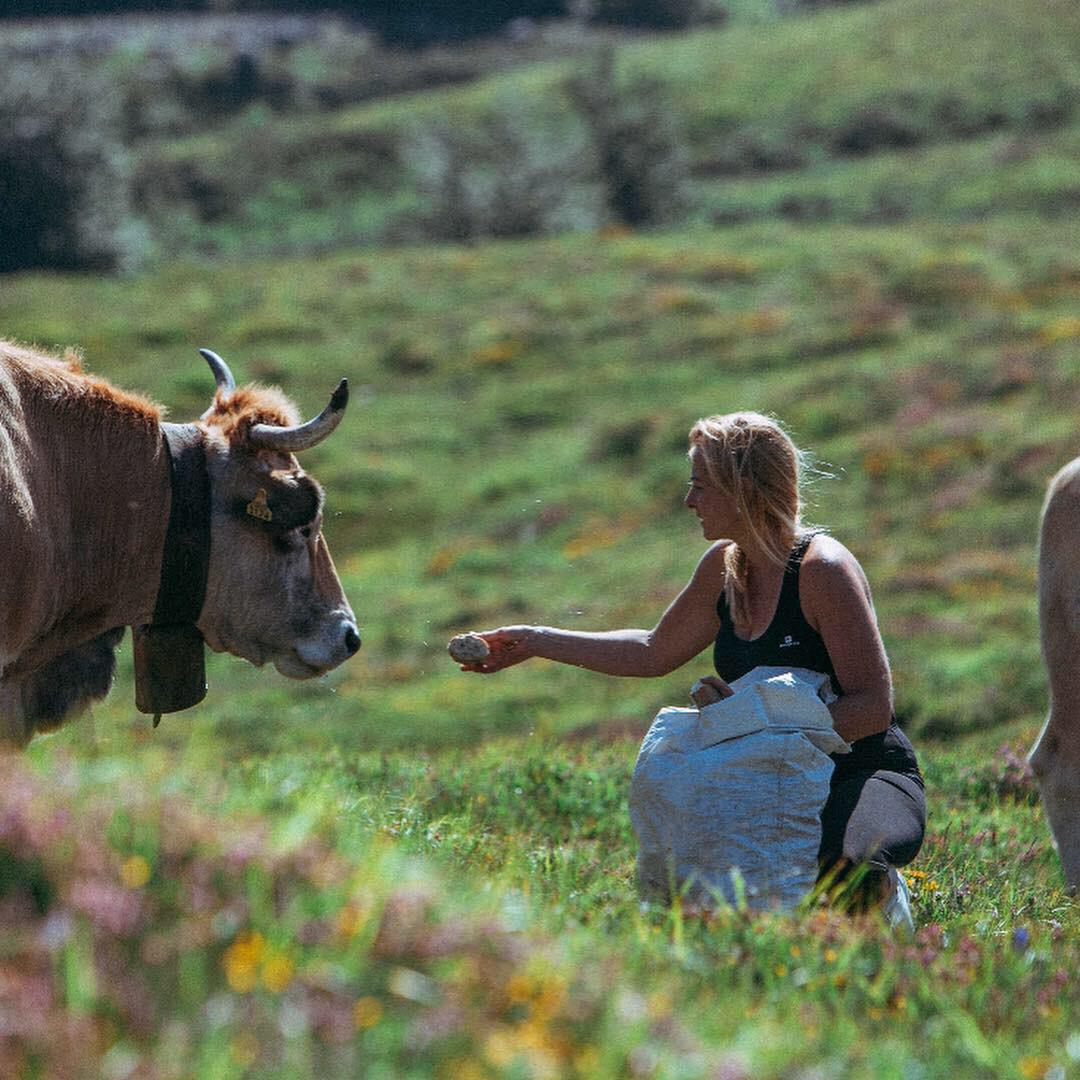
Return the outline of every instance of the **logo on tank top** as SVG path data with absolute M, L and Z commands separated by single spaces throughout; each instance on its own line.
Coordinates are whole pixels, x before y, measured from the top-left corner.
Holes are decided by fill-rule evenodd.
M 779 644 L 779 648 L 788 648 L 797 646 L 801 644 L 798 640 L 795 640 L 790 634 L 784 636 L 783 640 Z

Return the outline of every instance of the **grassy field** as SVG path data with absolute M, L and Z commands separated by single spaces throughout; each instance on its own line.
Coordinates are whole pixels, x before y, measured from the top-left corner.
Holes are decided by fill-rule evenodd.
M 1066 1076 L 1075 1071 L 1080 1013 L 1069 987 L 1078 962 L 1076 908 L 1060 892 L 1059 875 L 1029 783 L 994 737 L 925 747 L 933 826 L 911 880 L 919 929 L 913 939 L 896 938 L 874 920 L 853 920 L 812 905 L 788 917 L 725 911 L 707 922 L 636 907 L 624 796 L 635 740 L 564 742 L 501 740 L 467 752 L 377 754 L 347 749 L 238 759 L 234 741 L 190 738 L 178 753 L 143 736 L 110 751 L 39 744 L 23 762 L 4 762 L 5 882 L 28 883 L 38 912 L 18 909 L 19 888 L 7 889 L 4 966 L 10 1018 L 3 1062 L 9 1075 L 528 1077 Z
M 3 901 L 14 911 L 3 960 L 20 1025 L 5 1047 L 34 1076 L 90 1065 L 108 1075 L 633 1076 L 1065 1076 L 1080 1056 L 1080 1012 L 1067 984 L 1077 964 L 1077 923 L 1021 758 L 1046 704 L 1034 623 L 1034 535 L 1045 480 L 1076 451 L 1078 238 L 1070 223 L 1001 218 L 963 226 L 847 227 L 785 224 L 344 255 L 210 270 L 183 265 L 131 280 L 28 275 L 6 279 L 0 313 L 5 332 L 46 345 L 82 343 L 90 369 L 155 395 L 181 420 L 202 410 L 210 382 L 193 347 L 216 347 L 242 376 L 281 382 L 311 412 L 344 374 L 356 391 L 344 428 L 307 462 L 328 487 L 327 533 L 364 631 L 365 649 L 343 669 L 312 684 L 294 684 L 225 657 L 211 659 L 209 700 L 152 731 L 133 708 L 127 643 L 116 690 L 96 712 L 7 766 Z M 896 675 L 898 709 L 923 754 L 931 808 L 930 836 L 912 875 L 919 932 L 913 942 L 811 906 L 790 918 L 727 913 L 706 924 L 637 907 L 625 796 L 637 741 L 658 705 L 682 702 L 706 658 L 663 680 L 614 680 L 539 663 L 485 681 L 459 673 L 442 651 L 452 632 L 520 620 L 598 627 L 650 624 L 689 574 L 703 546 L 680 502 L 686 475 L 684 432 L 698 415 L 740 406 L 775 411 L 819 460 L 811 515 L 850 545 L 867 567 Z
M 243 376 L 279 381 L 313 413 L 344 374 L 356 395 L 344 429 L 307 463 L 329 488 L 328 536 L 366 636 L 363 653 L 330 680 L 297 689 L 225 659 L 212 666 L 211 679 L 243 690 L 218 722 L 265 747 L 347 738 L 363 746 L 415 746 L 417 686 L 429 701 L 422 739 L 427 746 L 464 745 L 483 733 L 550 732 L 601 722 L 639 724 L 666 700 L 681 700 L 695 669 L 658 681 L 615 681 L 560 667 L 531 666 L 484 683 L 461 677 L 442 651 L 454 631 L 522 620 L 583 626 L 650 625 L 689 575 L 703 549 L 691 515 L 679 506 L 686 476 L 685 433 L 698 415 L 747 406 L 776 412 L 833 475 L 815 480 L 810 514 L 853 547 L 868 569 L 896 674 L 898 713 L 917 734 L 954 732 L 1037 718 L 1044 706 L 1033 601 L 1034 539 L 1047 477 L 1075 453 L 1078 348 L 1076 228 L 1071 224 L 999 219 L 960 227 L 755 226 L 648 236 L 619 235 L 389 253 L 355 252 L 319 260 L 203 269 L 180 266 L 135 281 L 15 276 L 0 295 L 0 322 L 10 334 L 44 344 L 80 342 L 92 369 L 157 395 L 181 419 L 202 411 L 210 382 L 194 346 L 217 348 Z
M 323 254 L 209 265 L 181 257 L 137 277 L 13 274 L 0 279 L 0 334 L 52 348 L 82 347 L 88 369 L 157 399 L 180 421 L 204 410 L 213 381 L 195 349 L 217 349 L 240 378 L 281 384 L 310 415 L 346 375 L 353 399 L 340 431 L 304 459 L 327 489 L 326 533 L 364 635 L 362 652 L 326 678 L 298 685 L 229 657 L 210 657 L 208 700 L 153 729 L 135 710 L 127 640 L 112 696 L 91 714 L 0 765 L 0 1076 L 34 1077 L 487 1078 L 1013 1078 L 1059 1080 L 1080 1074 L 1080 929 L 1023 759 L 1047 707 L 1035 608 L 1035 535 L 1047 479 L 1080 451 L 1080 226 L 1076 219 L 1076 7 L 1056 2 L 1035 10 L 889 0 L 863 6 L 621 48 L 619 77 L 678 71 L 700 212 L 680 230 L 635 232 L 611 227 L 547 238 L 381 249 L 350 246 L 365 230 L 304 193 L 323 176 L 304 152 L 317 144 L 331 173 L 376 134 L 453 111 L 467 120 L 501 105 L 510 86 L 537 108 L 568 68 L 533 66 L 461 89 L 344 110 L 317 122 L 230 128 L 156 148 L 174 165 L 216 173 L 239 144 L 299 165 L 284 187 L 249 189 L 244 218 L 196 229 L 184 244 L 223 255 L 300 246 Z M 659 706 L 684 703 L 708 656 L 661 680 L 616 680 L 536 661 L 487 680 L 459 672 L 444 652 L 452 633 L 520 621 L 599 629 L 651 625 L 693 570 L 705 544 L 685 508 L 686 431 L 698 416 L 745 407 L 775 413 L 816 459 L 809 515 L 846 543 L 866 566 L 894 673 L 898 714 L 919 750 L 927 782 L 930 831 L 910 874 L 917 933 L 910 939 L 810 901 L 789 916 L 727 910 L 706 921 L 638 905 L 626 795 L 638 742 Z M 840 143 L 875 131 L 908 141 L 861 151 Z M 390 203 L 351 208 L 384 223 Z M 405 187 L 398 211 L 419 206 Z

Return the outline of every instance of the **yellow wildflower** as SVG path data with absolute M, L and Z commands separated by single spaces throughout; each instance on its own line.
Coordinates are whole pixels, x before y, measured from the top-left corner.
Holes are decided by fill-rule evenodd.
M 1041 1080 L 1050 1068 L 1051 1062 L 1049 1058 L 1037 1056 L 1024 1056 L 1018 1063 L 1019 1072 L 1025 1080 Z
M 264 960 L 261 971 L 261 980 L 264 987 L 272 993 L 281 993 L 287 988 L 292 979 L 294 968 L 292 961 L 284 955 L 279 953 L 273 953 Z
M 368 920 L 369 911 L 366 907 L 350 902 L 340 909 L 335 920 L 337 933 L 344 938 L 354 937 L 362 928 Z
M 121 864 L 120 877 L 123 884 L 130 889 L 138 889 L 146 885 L 151 875 L 151 867 L 145 858 L 139 855 L 132 855 Z
M 1038 338 L 1041 343 L 1049 345 L 1059 341 L 1080 338 L 1080 318 L 1068 316 L 1055 319 L 1041 328 L 1038 333 Z
M 258 978 L 258 965 L 265 951 L 265 939 L 260 932 L 252 932 L 239 938 L 230 945 L 223 955 L 222 962 L 230 988 L 239 993 L 247 993 L 255 988 Z
M 353 1008 L 354 1023 L 359 1030 L 366 1030 L 372 1028 L 380 1022 L 384 1013 L 384 1008 L 379 1000 L 371 996 L 364 996 L 357 1000 Z

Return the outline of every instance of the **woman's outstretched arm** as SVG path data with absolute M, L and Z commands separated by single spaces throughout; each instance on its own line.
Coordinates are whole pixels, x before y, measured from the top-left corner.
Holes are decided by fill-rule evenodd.
M 692 659 L 711 643 L 718 629 L 716 602 L 724 583 L 723 552 L 726 542 L 721 541 L 710 548 L 701 559 L 690 581 L 673 601 L 653 629 L 626 629 L 592 632 L 531 625 L 508 626 L 481 632 L 492 653 L 482 662 L 463 666 L 465 670 L 489 674 L 536 656 L 610 675 L 647 677 L 667 674 Z

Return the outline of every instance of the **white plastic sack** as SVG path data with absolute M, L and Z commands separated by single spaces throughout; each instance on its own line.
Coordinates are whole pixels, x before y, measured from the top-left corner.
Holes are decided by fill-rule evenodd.
M 750 907 L 794 907 L 815 884 L 821 835 L 820 814 L 827 797 L 833 766 L 829 755 L 850 749 L 834 731 L 827 703 L 834 699 L 827 675 L 799 668 L 757 667 L 731 684 L 735 695 L 703 708 L 663 708 L 642 741 L 631 783 L 629 801 L 631 820 L 639 841 L 637 872 L 639 892 L 646 899 L 669 899 L 674 889 L 691 903 L 709 906 L 718 895 L 735 904 L 741 892 Z

